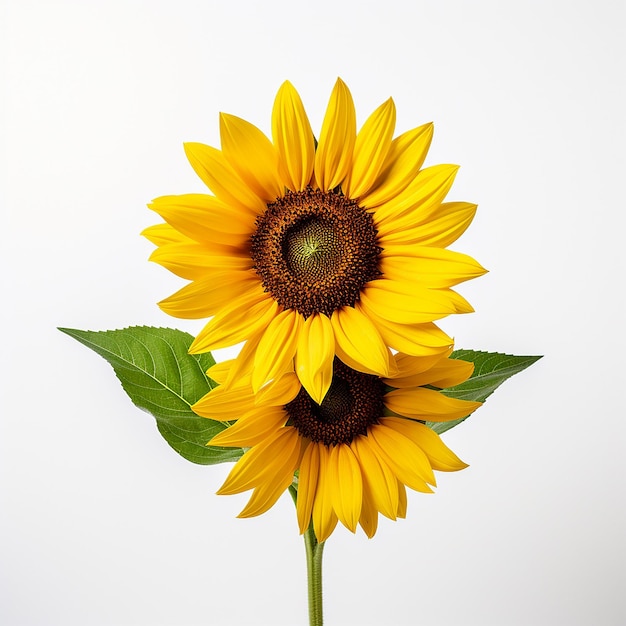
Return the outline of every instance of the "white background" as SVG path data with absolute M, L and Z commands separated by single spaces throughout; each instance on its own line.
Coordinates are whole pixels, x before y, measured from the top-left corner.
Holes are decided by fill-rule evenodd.
M 491 273 L 460 288 L 478 312 L 442 323 L 462 347 L 546 356 L 537 365 L 507 382 L 471 420 L 444 438 L 471 466 L 463 472 L 440 476 L 437 495 L 411 494 L 407 521 L 382 522 L 374 540 L 339 529 L 327 543 L 325 559 L 325 619 L 328 625 L 615 625 L 624 623 L 625 538 L 624 265 L 624 3 L 617 1 L 318 1 L 62 1 L 4 0 L 0 10 L 1 82 L 2 389 L 0 433 L 0 624 L 12 625 L 306 625 L 305 560 L 291 501 L 285 495 L 267 515 L 250 520 L 235 519 L 247 496 L 214 496 L 230 466 L 198 467 L 179 458 L 160 437 L 151 417 L 130 404 L 106 362 L 54 328 L 60 326 L 102 330 L 137 324 L 168 325 L 196 332 L 201 323 L 170 319 L 154 305 L 184 283 L 146 259 L 153 247 L 137 233 L 159 219 L 144 204 L 157 195 L 203 191 L 181 150 L 183 140 L 218 144 L 218 111 L 234 113 L 269 131 L 272 100 L 282 80 L 290 79 L 302 95 L 316 133 L 337 75 L 352 89 L 360 122 L 390 94 L 398 105 L 398 133 L 432 119 L 436 134 L 427 164 L 450 162 L 463 166 L 448 199 L 477 202 L 480 210 L 470 230 L 452 248 L 476 256 Z

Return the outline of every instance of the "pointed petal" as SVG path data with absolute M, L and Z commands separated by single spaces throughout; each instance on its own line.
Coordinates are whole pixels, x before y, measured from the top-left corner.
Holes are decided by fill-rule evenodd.
M 322 444 L 317 444 L 319 455 L 319 468 L 317 488 L 313 505 L 312 518 L 315 532 L 318 542 L 323 542 L 331 535 L 336 526 L 338 519 L 332 505 L 332 486 L 329 481 L 329 461 L 330 453 L 327 447 Z
M 234 364 L 234 359 L 231 359 L 217 363 L 216 363 L 209 368 L 206 373 L 208 377 L 215 381 L 218 385 L 222 385 L 226 381 L 230 367 Z
M 397 389 L 385 395 L 384 400 L 385 405 L 396 414 L 417 420 L 443 422 L 462 418 L 467 416 L 483 404 L 482 403 L 448 397 L 438 391 L 419 387 L 417 388 L 409 388 Z
M 175 196 L 164 196 L 155 199 L 148 207 L 160 215 L 167 222 L 182 233 L 198 242 L 227 244 L 235 245 L 249 237 L 254 229 L 254 217 L 250 211 L 232 207 L 220 201 L 216 197 L 204 194 L 186 194 Z
M 194 170 L 203 181 L 223 203 L 242 209 L 247 210 L 254 215 L 262 213 L 265 209 L 266 205 L 261 198 L 250 189 L 238 175 L 226 159 L 222 152 L 212 147 L 198 143 L 186 143 L 184 146 L 187 157 Z
M 277 302 L 263 292 L 260 286 L 239 297 L 233 305 L 221 308 L 218 312 L 199 333 L 189 349 L 190 354 L 197 354 L 211 350 L 234 345 L 249 338 L 264 329 L 277 314 L 278 308 Z
M 304 453 L 300 467 L 298 480 L 297 515 L 300 532 L 302 534 L 308 529 L 311 519 L 320 470 L 320 455 L 319 446 L 324 444 L 310 443 Z
M 409 439 L 400 433 L 383 424 L 382 419 L 380 424 L 374 426 L 370 429 L 371 445 L 375 451 L 389 466 L 401 482 L 419 492 L 433 493 L 428 484 L 436 485 L 436 481 L 427 457 L 422 450 Z
M 259 515 L 270 509 L 293 481 L 294 472 L 297 468 L 300 455 L 300 445 L 298 445 L 294 454 L 284 459 L 284 463 L 278 471 L 262 484 L 256 487 L 248 503 L 238 516 L 240 518 L 245 518 Z
M 388 518 L 395 520 L 398 502 L 397 478 L 385 462 L 381 460 L 370 445 L 370 437 L 358 436 L 354 442 L 354 448 L 362 470 L 364 481 L 366 483 L 375 508 Z
M 371 494 L 365 482 L 363 485 L 363 500 L 360 519 L 359 522 L 367 537 L 371 539 L 375 535 L 378 524 L 378 512 L 373 503 Z
M 355 533 L 361 511 L 362 503 L 362 480 L 361 469 L 357 460 L 350 447 L 345 444 L 340 444 L 333 447 L 331 451 L 329 465 L 329 480 L 332 487 L 333 507 L 338 518 L 351 532 Z
M 351 94 L 344 82 L 339 78 L 333 89 L 324 119 L 315 157 L 315 177 L 317 185 L 323 192 L 340 185 L 350 170 L 352 163 L 352 158 L 356 135 L 356 115 Z
M 439 435 L 425 425 L 417 422 L 400 418 L 386 417 L 381 422 L 399 432 L 414 442 L 426 454 L 433 469 L 440 471 L 457 471 L 469 467 L 457 455 L 444 444 Z
M 434 367 L 439 361 L 448 357 L 453 352 L 453 343 L 451 342 L 447 348 L 442 354 L 434 355 L 434 358 L 425 358 L 417 357 L 403 353 L 396 354 L 397 375 L 393 377 L 394 381 L 415 375 L 423 372 Z
M 388 229 L 388 233 L 384 235 L 379 234 L 379 243 L 385 249 L 393 244 L 404 245 L 414 244 L 444 248 L 450 245 L 463 234 L 472 221 L 476 213 L 477 205 L 464 202 L 449 202 L 440 204 L 438 209 L 425 218 L 419 216 L 419 208 L 415 209 L 416 219 L 411 225 L 404 222 L 396 230 Z
M 235 299 L 245 296 L 255 285 L 258 280 L 245 272 L 229 271 L 220 271 L 200 280 L 195 281 L 187 285 L 167 298 L 159 302 L 158 306 L 166 313 L 174 317 L 186 319 L 199 319 L 212 316 L 223 307 L 225 303 L 230 303 Z
M 429 322 L 452 314 L 473 312 L 473 308 L 462 296 L 449 289 L 430 289 L 413 285 L 404 281 L 396 281 L 388 279 L 382 279 L 369 282 L 361 293 L 361 301 L 365 311 L 371 310 L 378 316 L 391 321 L 403 324 L 416 324 Z
M 422 169 L 402 193 L 374 209 L 374 220 L 380 237 L 409 227 L 418 222 L 426 219 L 438 209 L 452 185 L 459 167 L 455 165 L 443 164 Z
M 229 495 L 245 491 L 263 484 L 272 479 L 272 476 L 284 475 L 289 472 L 291 467 L 295 468 L 300 450 L 300 438 L 294 428 L 286 427 L 278 430 L 261 443 L 247 451 L 232 469 L 224 483 L 217 493 L 221 495 Z
M 242 511 L 236 516 L 239 518 L 248 518 L 260 515 L 268 511 L 277 501 L 291 483 L 294 474 L 285 473 L 274 476 L 271 481 L 257 487 L 253 491 L 249 501 Z
M 361 309 L 373 322 L 380 334 L 385 344 L 400 352 L 421 357 L 433 357 L 438 358 L 446 352 L 454 341 L 442 331 L 434 323 L 410 324 L 403 324 L 387 320 L 379 316 L 370 308 L 365 307 L 361 301 L 355 307 Z
M 440 248 L 411 245 L 389 245 L 380 256 L 380 267 L 384 276 L 392 280 L 411 282 L 434 288 L 446 288 L 485 274 L 487 270 L 471 257 L 464 254 Z
M 215 421 L 228 422 L 239 418 L 249 411 L 254 409 L 254 399 L 251 393 L 247 393 L 247 389 L 245 384 L 240 384 L 229 387 L 220 386 L 212 390 L 206 394 L 191 407 L 196 414 Z
M 220 131 L 222 150 L 224 155 L 231 166 L 251 190 L 260 198 L 266 202 L 271 202 L 283 195 L 283 188 L 278 173 L 278 153 L 268 138 L 254 125 L 236 116 L 220 113 Z
M 416 177 L 424 161 L 432 139 L 433 131 L 433 124 L 429 123 L 416 128 L 401 135 L 393 140 L 380 173 L 371 188 L 359 201 L 360 205 L 364 207 L 375 207 L 386 202 L 399 195 Z
M 401 519 L 406 519 L 407 505 L 408 505 L 405 485 L 400 481 L 398 481 L 398 488 L 399 500 L 397 513 L 397 517 Z
M 335 351 L 335 341 L 331 321 L 325 314 L 315 314 L 306 319 L 300 330 L 295 361 L 297 375 L 309 395 L 316 403 L 320 404 L 329 388 L 332 381 L 332 368 Z
M 297 395 L 301 388 L 301 384 L 295 372 L 291 371 L 283 375 L 278 379 L 260 389 L 255 395 L 255 405 L 260 407 L 271 406 L 284 406 L 293 400 Z
M 373 323 L 360 309 L 349 307 L 344 307 L 333 312 L 331 320 L 337 346 L 337 354 L 349 366 L 360 371 L 387 377 L 390 371 L 390 353 Z M 345 361 L 343 357 L 348 357 Z
M 193 240 L 185 236 L 168 224 L 158 224 L 145 228 L 140 234 L 148 239 L 152 243 L 158 246 L 168 245 L 174 243 L 191 243 Z
M 275 433 L 286 424 L 288 416 L 282 408 L 266 408 L 262 410 L 251 410 L 241 416 L 235 423 L 212 438 L 207 445 L 213 446 L 236 447 L 251 447 L 259 444 Z
M 396 120 L 396 111 L 394 101 L 390 98 L 376 109 L 367 120 L 357 135 L 354 148 L 352 168 L 343 186 L 347 196 L 354 199 L 366 193 L 373 186 L 384 163 L 390 148 Z
M 190 280 L 202 279 L 213 273 L 217 273 L 230 270 L 242 270 L 241 276 L 245 278 L 246 270 L 252 269 L 252 260 L 246 255 L 241 254 L 235 248 L 227 249 L 220 247 L 211 247 L 194 242 L 189 243 L 175 243 L 164 245 L 154 250 L 148 260 L 159 264 L 178 276 Z
M 294 191 L 304 190 L 309 183 L 313 174 L 315 158 L 315 151 L 314 136 L 302 102 L 298 93 L 289 81 L 285 81 L 279 90 L 275 100 L 272 116 L 272 130 L 273 140 L 279 154 L 279 165 L 282 178 L 285 186 Z
M 234 385 L 243 385 L 251 389 L 251 378 L 254 365 L 254 358 L 256 351 L 262 332 L 258 332 L 245 342 L 239 353 L 229 368 L 226 380 L 222 384 L 226 387 L 230 387 Z
M 439 359 L 431 366 L 425 368 L 423 363 L 424 359 L 405 356 L 397 359 L 397 363 L 400 370 L 398 376 L 391 379 L 386 383 L 395 388 L 416 387 L 430 385 L 443 389 L 457 385 L 469 379 L 474 369 L 474 364 L 463 360 L 444 358 Z
M 254 369 L 252 373 L 252 387 L 255 395 L 266 382 L 278 377 L 292 367 L 292 361 L 295 355 L 300 332 L 303 322 L 302 315 L 293 310 L 289 309 L 281 312 L 272 320 L 261 338 L 255 354 Z

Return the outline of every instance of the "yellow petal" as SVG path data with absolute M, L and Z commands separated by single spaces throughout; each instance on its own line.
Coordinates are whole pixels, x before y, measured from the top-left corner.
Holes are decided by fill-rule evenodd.
M 331 321 L 340 358 L 347 357 L 346 364 L 360 371 L 387 377 L 390 371 L 390 354 L 375 326 L 365 314 L 359 309 L 345 306 L 333 312 Z
M 457 385 L 469 379 L 474 369 L 474 363 L 461 360 L 445 358 L 439 359 L 429 367 L 423 368 L 423 358 L 406 357 L 397 359 L 400 372 L 397 378 L 389 379 L 388 384 L 396 388 L 415 387 L 430 385 L 443 389 Z
M 196 414 L 209 419 L 224 422 L 235 420 L 254 408 L 254 400 L 252 395 L 248 393 L 245 384 L 239 384 L 228 387 L 224 386 L 219 386 L 206 394 L 191 407 Z
M 325 115 L 315 156 L 315 177 L 317 185 L 323 192 L 340 185 L 350 170 L 352 163 L 352 158 L 356 135 L 356 115 L 353 100 L 348 88 L 342 80 L 338 79 L 333 89 Z
M 385 425 L 381 423 L 370 428 L 369 435 L 371 439 L 370 444 L 378 455 L 388 464 L 399 480 L 416 491 L 427 493 L 433 492 L 427 484 L 436 485 L 436 481 L 427 457 L 421 449 L 409 439 L 400 433 Z
M 265 512 L 271 508 L 282 494 L 292 483 L 294 472 L 297 468 L 300 455 L 300 445 L 298 445 L 290 456 L 285 456 L 282 466 L 266 481 L 255 488 L 251 497 L 248 503 L 238 516 L 240 518 L 244 518 L 256 516 Z
M 310 523 L 320 470 L 320 454 L 319 447 L 324 444 L 310 443 L 304 453 L 300 466 L 298 484 L 298 492 L 296 504 L 297 508 L 297 515 L 300 532 L 302 535 L 308 528 Z
M 189 349 L 190 354 L 197 354 L 216 349 L 231 346 L 245 340 L 265 328 L 277 314 L 278 304 L 258 287 L 241 296 L 230 306 L 221 308 L 218 312 L 199 333 Z
M 319 455 L 319 470 L 317 487 L 313 507 L 312 516 L 314 529 L 318 542 L 323 542 L 331 535 L 336 526 L 338 519 L 332 504 L 332 486 L 329 482 L 329 471 L 328 467 L 330 454 L 328 448 L 322 444 L 317 444 Z
M 457 471 L 469 467 L 457 455 L 444 444 L 438 434 L 423 424 L 413 421 L 400 418 L 385 417 L 381 422 L 412 440 L 426 455 L 433 469 L 440 471 Z
M 367 120 L 357 135 L 354 148 L 352 168 L 344 185 L 347 197 L 358 198 L 369 190 L 374 184 L 382 168 L 390 148 L 396 120 L 396 111 L 394 101 L 390 98 L 376 109 Z
M 236 245 L 248 239 L 254 228 L 254 217 L 249 210 L 244 211 L 228 206 L 213 196 L 202 194 L 186 194 L 175 196 L 164 196 L 155 199 L 147 206 L 157 213 L 172 226 L 187 236 L 199 242 Z
M 380 267 L 384 276 L 392 280 L 411 282 L 435 288 L 446 288 L 485 274 L 487 270 L 471 257 L 464 254 L 440 248 L 411 245 L 388 245 L 380 257 Z
M 193 240 L 185 236 L 168 224 L 158 224 L 145 228 L 140 234 L 148 239 L 152 243 L 158 246 L 161 246 L 174 243 L 191 243 Z
M 300 331 L 303 321 L 302 315 L 293 310 L 289 309 L 281 312 L 272 320 L 263 334 L 256 351 L 252 379 L 252 386 L 254 393 L 258 393 L 259 389 L 267 382 L 279 376 L 288 370 L 295 355 Z
M 262 334 L 260 332 L 251 336 L 249 340 L 245 341 L 236 359 L 233 360 L 228 372 L 227 378 L 222 384 L 227 387 L 238 384 L 243 384 L 251 390 L 251 379 L 254 363 L 254 358 L 258 344 Z
M 262 213 L 266 208 L 265 202 L 246 185 L 229 163 L 222 152 L 212 147 L 198 143 L 186 143 L 184 147 L 188 160 L 198 175 L 214 194 L 223 202 L 228 205 L 249 211 L 254 215 Z
M 372 187 L 359 201 L 360 205 L 367 208 L 375 207 L 388 201 L 400 194 L 416 177 L 424 161 L 432 139 L 433 131 L 433 124 L 429 123 L 416 128 L 401 135 L 392 142 L 381 171 Z
M 388 518 L 395 520 L 398 502 L 397 478 L 385 462 L 378 457 L 370 445 L 370 438 L 363 436 L 359 436 L 352 442 L 363 473 L 364 483 L 366 483 L 375 508 Z
M 453 351 L 452 339 L 446 350 L 442 353 L 437 355 L 433 355 L 433 358 L 427 358 L 417 357 L 403 353 L 396 354 L 397 375 L 393 377 L 394 381 L 419 374 L 434 367 L 438 362 L 448 357 Z
M 266 512 L 270 509 L 289 486 L 293 478 L 293 469 L 291 473 L 284 472 L 273 477 L 272 481 L 255 488 L 247 504 L 237 517 L 240 518 L 248 518 L 260 515 Z
M 398 480 L 398 488 L 399 500 L 397 513 L 397 517 L 401 519 L 405 519 L 407 510 L 407 497 L 405 485 Z
M 455 165 L 444 164 L 423 168 L 402 193 L 379 206 L 374 209 L 374 220 L 380 237 L 409 227 L 429 217 L 441 204 L 452 185 L 459 167 Z
M 219 433 L 209 441 L 207 445 L 213 446 L 236 447 L 251 447 L 259 444 L 278 431 L 287 422 L 288 416 L 282 408 L 267 408 L 248 411 L 239 417 L 235 423 Z
M 228 303 L 245 296 L 250 290 L 255 288 L 258 280 L 246 272 L 228 271 L 217 271 L 204 278 L 195 281 L 187 285 L 167 298 L 158 303 L 159 307 L 166 313 L 172 316 L 185 319 L 198 319 L 212 316 Z
M 293 400 L 299 392 L 302 386 L 295 372 L 291 371 L 281 376 L 270 384 L 263 386 L 255 396 L 255 405 L 260 407 L 271 406 L 284 406 Z
M 354 454 L 348 445 L 340 444 L 333 447 L 331 451 L 329 465 L 329 480 L 332 487 L 333 506 L 338 518 L 350 531 L 355 532 L 361 512 L 362 500 L 362 478 L 360 466 Z
M 462 296 L 449 289 L 430 289 L 413 285 L 404 281 L 395 281 L 387 279 L 382 279 L 369 282 L 361 293 L 361 301 L 364 311 L 373 311 L 375 315 L 391 321 L 403 324 L 419 324 L 433 321 L 452 314 L 473 312 L 473 308 Z
M 294 428 L 285 427 L 272 434 L 263 442 L 247 451 L 232 469 L 224 483 L 217 493 L 221 495 L 229 495 L 242 492 L 272 480 L 272 476 L 283 475 L 293 465 L 295 469 L 300 449 L 300 438 Z
M 443 203 L 433 212 L 424 218 L 419 216 L 420 210 L 416 208 L 416 220 L 411 225 L 404 223 L 397 230 L 391 230 L 385 235 L 379 234 L 379 242 L 384 249 L 394 244 L 405 245 L 414 244 L 444 248 L 450 245 L 463 234 L 472 221 L 476 213 L 477 205 L 464 202 Z
M 208 377 L 214 381 L 219 385 L 221 385 L 226 381 L 228 373 L 230 369 L 234 362 L 234 359 L 230 359 L 228 360 L 222 361 L 213 365 L 208 369 L 206 373 Z
M 363 485 L 363 500 L 360 519 L 359 522 L 367 537 L 371 539 L 375 535 L 378 524 L 378 512 L 373 503 L 371 494 L 365 482 Z
M 293 86 L 289 81 L 285 81 L 278 91 L 274 104 L 272 116 L 272 135 L 279 154 L 279 166 L 285 186 L 294 191 L 299 191 L 305 189 L 312 177 L 315 159 L 315 151 L 314 136 L 306 113 L 299 95 Z
M 231 166 L 254 193 L 265 202 L 270 202 L 283 195 L 283 190 L 278 173 L 278 153 L 268 138 L 254 125 L 238 117 L 221 112 L 220 117 L 220 131 L 222 150 L 224 155 Z
M 173 243 L 162 246 L 151 253 L 149 260 L 163 266 L 176 275 L 189 280 L 196 280 L 205 278 L 212 274 L 230 270 L 232 271 L 241 270 L 242 279 L 246 278 L 247 270 L 252 268 L 253 263 L 249 256 L 240 253 L 234 248 L 227 249 L 220 247 L 211 247 L 194 242 L 189 243 Z
M 453 340 L 442 331 L 434 323 L 410 324 L 403 324 L 387 320 L 375 314 L 373 310 L 366 309 L 360 301 L 356 306 L 365 312 L 375 325 L 385 344 L 400 352 L 421 357 L 441 357 L 453 343 Z
M 420 387 L 416 388 L 409 388 L 397 389 L 385 395 L 384 400 L 385 405 L 396 414 L 417 420 L 443 422 L 465 417 L 481 406 L 482 403 L 448 397 L 438 391 Z
M 332 368 L 335 351 L 335 341 L 330 319 L 325 314 L 315 314 L 306 319 L 300 330 L 295 361 L 296 373 L 307 393 L 317 404 L 321 403 L 332 382 Z

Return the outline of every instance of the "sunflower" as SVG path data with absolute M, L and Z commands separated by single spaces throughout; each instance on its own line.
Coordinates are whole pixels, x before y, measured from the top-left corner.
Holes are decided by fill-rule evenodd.
M 371 114 L 357 133 L 354 103 L 348 87 L 338 78 L 332 92 L 317 143 L 299 95 L 288 81 L 278 91 L 272 114 L 272 141 L 247 121 L 229 114 L 220 115 L 221 150 L 199 143 L 186 143 L 185 150 L 190 164 L 212 193 L 158 197 L 149 206 L 167 222 L 147 229 L 142 233 L 158 246 L 150 258 L 191 283 L 159 303 L 163 311 L 176 317 L 194 319 L 211 318 L 193 342 L 189 352 L 198 353 L 246 342 L 247 356 L 255 362 L 251 385 L 255 391 L 292 368 L 309 395 L 319 404 L 331 386 L 335 359 L 362 373 L 385 377 L 394 375 L 393 350 L 416 356 L 443 355 L 453 341 L 433 323 L 449 314 L 472 312 L 471 305 L 451 287 L 486 272 L 472 257 L 445 249 L 469 226 L 477 206 L 471 203 L 443 202 L 459 168 L 453 164 L 421 168 L 431 141 L 433 124 L 422 125 L 393 138 L 396 114 L 393 99 L 387 100 Z
M 201 416 L 220 421 L 237 421 L 210 441 L 208 445 L 249 448 L 232 469 L 218 494 L 233 494 L 253 490 L 249 502 L 238 517 L 251 517 L 267 512 L 292 482 L 297 471 L 297 514 L 300 532 L 304 533 L 312 522 L 318 542 L 327 540 L 339 521 L 354 533 L 359 523 L 368 537 L 374 537 L 380 513 L 393 520 L 405 517 L 407 504 L 406 486 L 420 492 L 431 493 L 436 483 L 433 471 L 455 471 L 467 467 L 424 422 L 444 422 L 464 417 L 476 409 L 481 403 L 449 398 L 438 390 L 465 381 L 473 372 L 473 363 L 442 357 L 428 358 L 396 354 L 397 369 L 394 378 L 384 378 L 354 370 L 336 358 L 329 390 L 320 405 L 310 396 L 292 370 L 253 394 L 250 370 L 231 385 L 220 386 L 209 393 L 192 407 Z M 232 361 L 211 367 L 208 374 L 219 382 L 227 380 Z

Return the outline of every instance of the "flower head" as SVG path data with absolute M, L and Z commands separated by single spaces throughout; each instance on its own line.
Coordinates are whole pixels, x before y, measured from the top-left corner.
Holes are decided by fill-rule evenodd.
M 362 373 L 385 377 L 396 374 L 391 350 L 427 357 L 444 354 L 453 341 L 432 322 L 448 315 L 473 311 L 468 302 L 451 288 L 486 271 L 471 257 L 445 249 L 469 226 L 477 206 L 463 202 L 443 202 L 458 169 L 454 164 L 422 168 L 432 135 L 432 124 L 422 125 L 393 139 L 396 106 L 390 98 L 373 112 L 357 133 L 355 109 L 348 87 L 339 79 L 333 89 L 317 144 L 298 92 L 286 81 L 277 94 L 272 115 L 272 142 L 255 126 L 233 115 L 220 115 L 221 150 L 198 143 L 185 144 L 187 158 L 212 193 L 159 197 L 150 206 L 167 222 L 143 231 L 158 247 L 150 258 L 191 282 L 159 304 L 166 313 L 183 318 L 211 318 L 189 349 L 195 354 L 244 342 L 255 367 L 251 378 L 254 391 L 293 368 L 308 394 L 320 404 L 331 386 L 335 359 Z
M 446 397 L 437 389 L 464 382 L 471 374 L 474 364 L 445 357 L 427 358 L 400 354 L 395 357 L 398 369 L 394 378 L 385 378 L 357 371 L 336 359 L 329 391 L 320 405 L 314 401 L 293 372 L 286 373 L 254 394 L 249 373 L 230 386 L 224 385 L 210 392 L 192 407 L 199 415 L 221 421 L 237 421 L 210 441 L 209 445 L 250 448 L 236 464 L 218 494 L 234 494 L 253 489 L 251 498 L 239 517 L 249 517 L 265 513 L 292 483 L 294 472 L 298 472 L 297 514 L 301 533 L 305 532 L 312 520 L 318 542 L 328 538 L 339 521 L 354 533 L 358 523 L 370 538 L 376 533 L 379 512 L 393 520 L 406 517 L 406 486 L 428 494 L 436 484 L 433 471 L 455 471 L 467 467 L 424 422 L 443 422 L 465 417 L 481 404 Z M 233 364 L 229 362 L 212 367 L 208 374 L 220 382 L 226 381 Z

